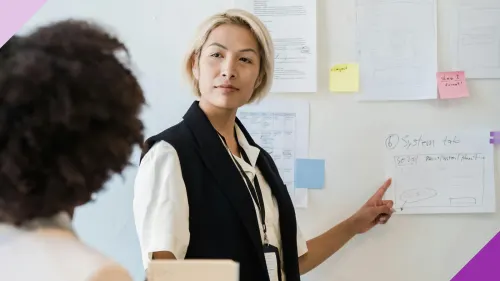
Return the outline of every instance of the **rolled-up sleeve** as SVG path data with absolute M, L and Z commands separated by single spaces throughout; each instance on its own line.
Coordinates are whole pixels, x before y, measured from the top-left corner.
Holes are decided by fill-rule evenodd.
M 186 189 L 181 170 L 180 162 L 176 151 L 169 143 L 162 141 L 155 144 L 144 157 L 139 166 L 134 185 L 134 191 L 133 208 L 135 223 L 141 249 L 144 268 L 147 268 L 153 252 L 168 251 L 174 254 L 177 259 L 184 259 L 190 239 L 189 226 L 189 209 Z
M 297 242 L 298 256 L 300 257 L 308 252 L 307 242 L 303 235 L 298 223 L 297 224 Z

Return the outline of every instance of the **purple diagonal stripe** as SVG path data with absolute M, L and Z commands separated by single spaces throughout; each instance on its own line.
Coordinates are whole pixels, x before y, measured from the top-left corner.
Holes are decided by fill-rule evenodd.
M 490 136 L 493 137 L 500 137 L 500 131 L 496 132 L 490 132 Z
M 46 1 L 47 0 L 0 0 L 0 47 L 4 45 L 17 31 L 21 29 L 24 24 L 41 8 Z
M 451 281 L 496 281 L 500 280 L 500 231 L 473 257 L 473 259 L 468 262 L 465 267 L 456 274 Z

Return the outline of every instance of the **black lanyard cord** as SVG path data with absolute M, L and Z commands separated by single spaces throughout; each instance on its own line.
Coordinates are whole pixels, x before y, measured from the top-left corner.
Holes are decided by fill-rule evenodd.
M 225 146 L 229 153 L 232 159 L 235 163 L 239 171 L 242 175 L 250 191 L 252 198 L 258 207 L 261 219 L 261 223 L 263 228 L 264 236 L 264 242 L 267 246 L 268 243 L 266 221 L 265 223 L 265 207 L 261 190 L 259 182 L 256 174 L 254 177 L 253 183 L 252 183 L 239 163 L 234 157 L 230 150 L 224 137 L 219 133 L 219 135 L 223 141 Z M 251 165 L 248 157 L 246 153 L 242 147 L 238 144 L 238 148 L 243 158 L 247 163 Z

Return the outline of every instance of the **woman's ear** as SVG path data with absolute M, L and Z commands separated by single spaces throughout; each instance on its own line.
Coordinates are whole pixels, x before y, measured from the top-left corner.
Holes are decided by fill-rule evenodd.
M 254 89 L 258 88 L 261 84 L 263 79 L 263 75 L 259 75 L 255 83 L 254 88 Z
M 192 71 L 193 77 L 197 80 L 199 80 L 200 73 L 199 72 L 199 62 L 198 55 L 195 53 L 194 52 L 191 59 L 192 63 Z

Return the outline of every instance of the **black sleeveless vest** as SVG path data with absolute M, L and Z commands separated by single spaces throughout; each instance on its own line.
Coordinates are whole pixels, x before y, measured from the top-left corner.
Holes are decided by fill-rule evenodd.
M 190 240 L 185 259 L 230 259 L 240 263 L 240 281 L 269 281 L 257 217 L 251 196 L 241 176 L 215 130 L 196 100 L 191 106 L 180 123 L 146 140 L 145 150 L 141 159 L 155 143 L 162 140 L 171 144 L 176 150 L 179 157 L 184 181 L 186 185 L 190 213 L 189 220 Z M 236 121 L 250 145 L 260 148 L 257 164 L 279 204 L 280 223 L 284 269 L 287 281 L 299 281 L 300 277 L 298 260 L 296 219 L 293 204 L 286 187 L 279 175 L 276 165 L 269 154 L 255 143 L 238 118 Z

